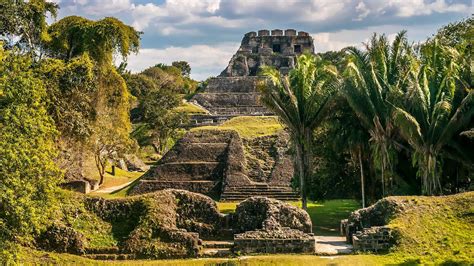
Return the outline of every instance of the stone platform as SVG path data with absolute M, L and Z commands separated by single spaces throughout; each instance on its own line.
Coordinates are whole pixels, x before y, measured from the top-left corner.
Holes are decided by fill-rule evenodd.
M 256 195 L 283 200 L 291 201 L 299 199 L 298 193 L 292 190 L 290 183 L 293 173 L 293 168 L 291 158 L 287 153 L 288 145 L 288 137 L 283 133 L 273 136 L 260 137 L 261 140 L 243 141 L 236 131 L 230 130 L 207 129 L 188 132 L 160 161 L 158 165 L 152 168 L 142 176 L 137 185 L 132 188 L 131 194 L 141 194 L 171 188 L 181 189 L 204 194 L 227 201 L 241 201 Z

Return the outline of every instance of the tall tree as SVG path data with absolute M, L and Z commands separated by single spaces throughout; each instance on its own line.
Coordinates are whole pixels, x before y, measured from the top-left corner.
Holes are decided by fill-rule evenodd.
M 34 237 L 45 225 L 52 211 L 55 207 L 55 196 L 57 185 L 61 177 L 61 173 L 54 161 L 57 154 L 55 147 L 55 141 L 57 134 L 53 121 L 46 111 L 46 103 L 47 97 L 45 87 L 41 80 L 37 78 L 32 70 L 31 57 L 5 53 L 0 47 L 0 192 L 0 244 L 5 240 L 27 245 L 32 243 Z
M 470 90 L 460 78 L 459 52 L 450 47 L 440 45 L 436 39 L 421 48 L 421 66 L 418 72 L 414 73 L 413 80 L 415 84 L 407 91 L 404 104 L 393 109 L 394 122 L 401 134 L 414 150 L 412 157 L 414 163 L 418 168 L 418 174 L 421 178 L 422 184 L 422 193 L 429 195 L 440 193 L 441 189 L 440 177 L 442 168 L 440 158 L 440 154 L 445 146 L 458 134 L 464 130 L 468 130 L 474 116 L 474 91 Z
M 188 62 L 184 61 L 174 61 L 173 63 L 172 61 L 172 66 L 173 66 L 181 70 L 181 75 L 184 77 L 189 77 L 191 72 L 191 67 Z
M 46 45 L 50 55 L 66 61 L 70 64 L 75 61 L 84 63 L 82 70 L 87 70 L 87 59 L 91 59 L 93 66 L 93 85 L 88 96 L 92 96 L 93 109 L 91 113 L 92 122 L 92 133 L 87 143 L 95 157 L 98 171 L 102 184 L 104 175 L 104 167 L 107 161 L 118 154 L 124 152 L 125 148 L 131 146 L 129 136 L 131 129 L 129 114 L 130 104 L 129 93 L 124 78 L 117 72 L 117 68 L 113 65 L 113 55 L 120 55 L 125 62 L 129 54 L 138 51 L 140 37 L 140 33 L 117 19 L 109 17 L 96 21 L 89 20 L 78 16 L 66 17 L 51 25 L 48 29 L 51 39 Z M 83 102 L 84 106 L 88 106 L 89 102 Z M 91 97 L 82 97 L 84 101 Z
M 338 84 L 338 76 L 337 71 L 334 66 L 330 65 L 323 61 L 318 57 L 309 54 L 305 54 L 298 57 L 297 64 L 294 69 L 291 70 L 287 76 L 282 75 L 278 70 L 270 67 L 263 67 L 262 74 L 267 78 L 265 84 L 261 86 L 262 100 L 283 122 L 289 129 L 296 151 L 296 156 L 295 160 L 297 167 L 297 173 L 299 180 L 299 187 L 301 195 L 303 208 L 307 209 L 307 193 L 306 182 L 311 177 L 312 167 L 311 148 L 313 136 L 313 132 L 320 124 L 324 118 L 329 108 L 329 101 Z
M 48 32 L 51 38 L 47 45 L 52 55 L 57 58 L 68 59 L 88 53 L 92 59 L 99 63 L 108 65 L 112 64 L 113 55 L 118 54 L 125 58 L 131 53 L 138 51 L 140 38 L 141 33 L 136 31 L 133 27 L 127 25 L 115 18 L 109 17 L 96 21 L 92 21 L 78 16 L 68 16 L 53 24 L 48 28 Z
M 354 48 L 348 48 L 349 62 L 345 70 L 346 82 L 343 92 L 349 104 L 370 135 L 371 150 L 374 163 L 381 171 L 382 195 L 386 195 L 386 176 L 387 172 L 392 175 L 397 153 L 394 140 L 395 132 L 391 117 L 392 107 L 387 102 L 397 102 L 402 92 L 407 90 L 407 86 L 409 86 L 408 77 L 411 71 L 413 54 L 405 36 L 405 32 L 400 32 L 391 45 L 384 35 L 378 36 L 374 34 L 364 51 Z
M 3 38 L 10 43 L 6 43 L 12 45 L 15 37 L 19 37 L 17 48 L 18 47 L 34 56 L 37 53 L 41 43 L 50 40 L 47 31 L 47 25 L 46 18 L 48 14 L 55 17 L 57 13 L 58 6 L 56 3 L 43 0 L 32 0 L 28 1 L 22 0 L 5 0 L 0 2 L 0 38 Z

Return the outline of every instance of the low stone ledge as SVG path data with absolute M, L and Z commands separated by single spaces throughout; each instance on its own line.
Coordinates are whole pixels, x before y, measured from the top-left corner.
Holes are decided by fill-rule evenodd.
M 239 252 L 244 254 L 261 253 L 314 253 L 316 242 L 313 234 L 307 234 L 295 229 L 286 228 L 282 228 L 279 230 L 262 230 L 250 231 L 240 234 L 234 235 L 234 252 Z
M 373 226 L 375 227 L 365 228 L 361 231 L 358 231 L 352 235 L 352 241 L 354 250 L 367 251 L 375 251 L 373 252 L 385 251 L 389 249 L 393 241 L 390 227 L 384 226 Z

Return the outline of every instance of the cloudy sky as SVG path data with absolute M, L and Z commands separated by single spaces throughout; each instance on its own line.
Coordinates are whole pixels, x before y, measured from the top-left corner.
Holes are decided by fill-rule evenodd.
M 60 5 L 59 19 L 69 15 L 78 15 L 93 19 L 99 19 L 105 16 L 114 16 L 143 32 L 140 53 L 129 57 L 128 66 L 134 73 L 160 62 L 169 64 L 173 61 L 184 60 L 191 64 L 193 78 L 200 80 L 217 75 L 224 69 L 233 54 L 237 49 L 244 33 L 261 29 L 283 29 L 292 28 L 309 32 L 314 37 L 316 53 L 331 50 L 337 50 L 350 45 L 360 46 L 373 32 L 384 33 L 391 38 L 400 30 L 407 29 L 409 40 L 416 41 L 423 40 L 435 33 L 440 26 L 473 15 L 472 0 L 252 0 L 77 0 L 56 0 Z

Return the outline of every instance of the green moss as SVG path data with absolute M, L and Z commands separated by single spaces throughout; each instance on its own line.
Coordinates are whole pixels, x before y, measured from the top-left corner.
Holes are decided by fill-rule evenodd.
M 69 225 L 74 229 L 85 236 L 88 242 L 88 246 L 92 248 L 116 246 L 119 242 L 114 238 L 111 224 L 104 221 L 95 214 L 87 210 L 84 205 L 83 195 L 74 193 L 74 192 L 65 191 L 60 195 L 61 201 L 62 216 L 58 217 L 58 222 L 62 222 Z
M 200 107 L 190 103 L 186 102 L 185 102 L 176 108 L 175 107 L 175 111 L 184 113 L 193 114 L 204 114 L 208 113 L 206 110 Z
M 246 138 L 250 139 L 262 136 L 272 135 L 275 134 L 283 129 L 283 126 L 279 122 L 277 117 L 265 116 L 240 116 L 231 119 L 218 126 L 207 126 L 199 127 L 191 129 L 191 131 L 202 130 L 216 130 L 214 129 L 223 130 L 233 130 L 237 131 L 242 138 Z

